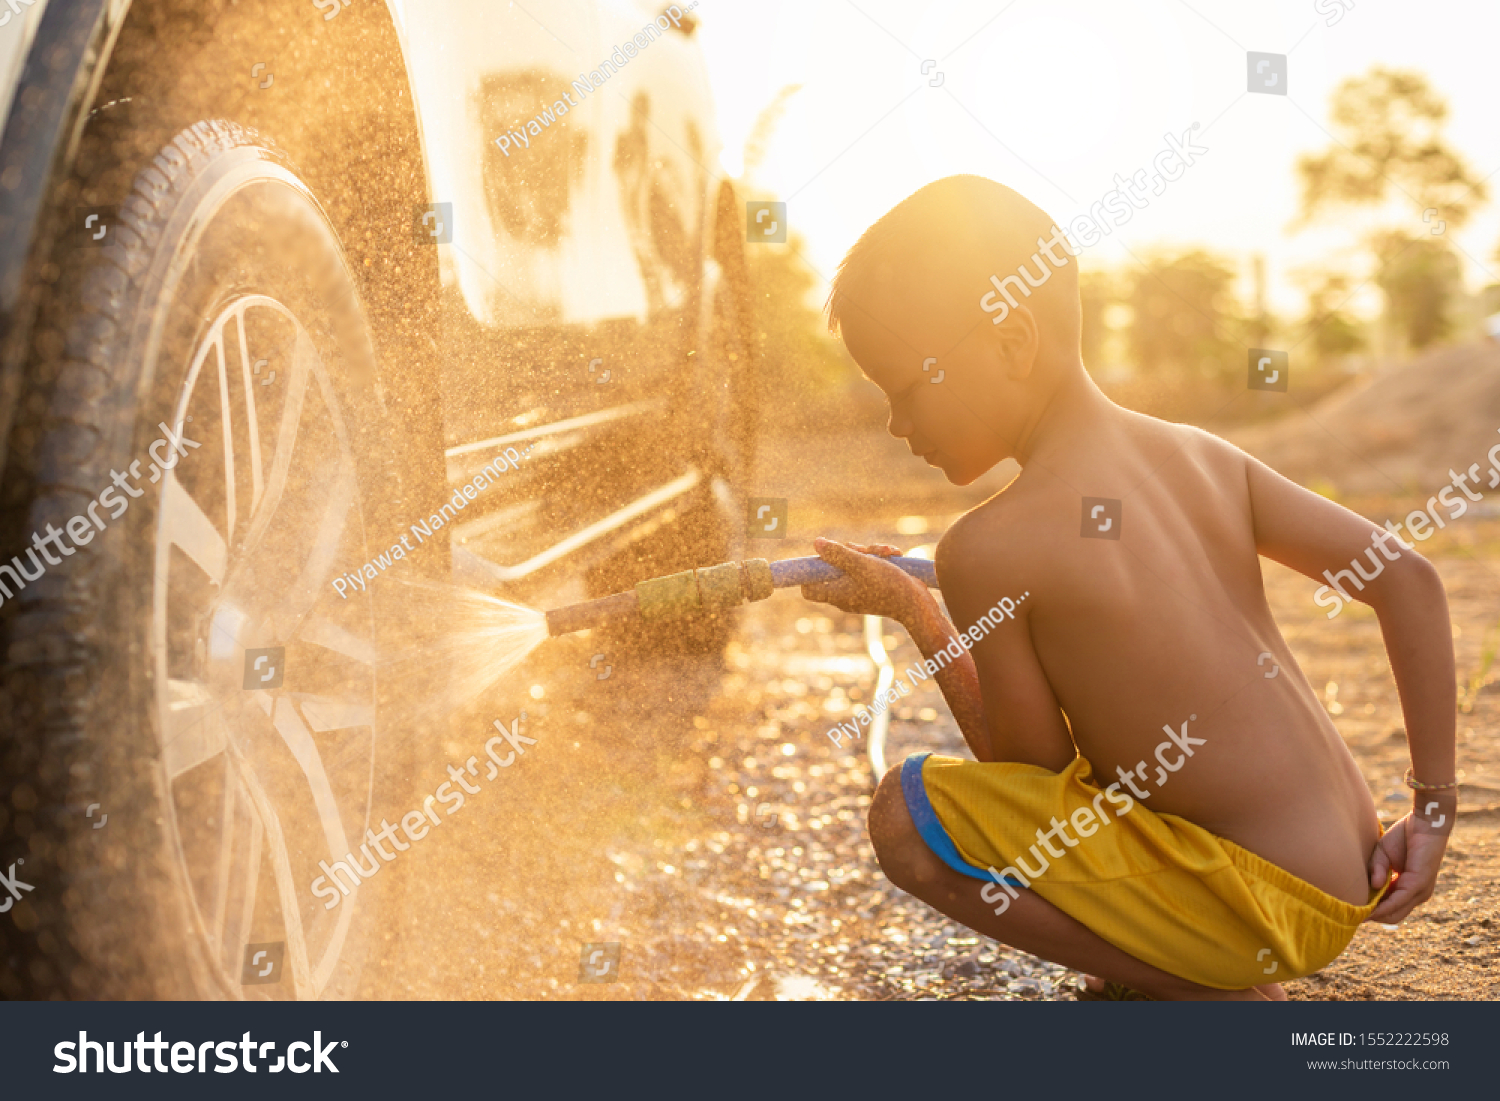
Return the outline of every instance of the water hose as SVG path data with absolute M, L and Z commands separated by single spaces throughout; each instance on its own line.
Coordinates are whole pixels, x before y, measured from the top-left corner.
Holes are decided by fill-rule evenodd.
M 647 621 L 657 621 L 732 608 L 742 603 L 766 599 L 777 589 L 835 580 L 844 575 L 836 567 L 815 555 L 772 562 L 762 559 L 725 563 L 641 581 L 632 590 L 546 612 L 549 637 L 557 636 L 637 617 Z M 936 570 L 931 560 L 898 556 L 883 559 L 931 588 L 937 588 Z
M 864 615 L 864 634 L 867 653 L 876 666 L 879 674 L 872 699 L 879 701 L 885 693 L 890 692 L 895 679 L 895 669 L 884 646 L 884 622 L 881 616 Z M 872 776 L 877 780 L 885 775 L 887 768 L 885 753 L 885 744 L 889 728 L 890 708 L 886 706 L 878 709 L 870 726 L 867 750 L 872 769 Z

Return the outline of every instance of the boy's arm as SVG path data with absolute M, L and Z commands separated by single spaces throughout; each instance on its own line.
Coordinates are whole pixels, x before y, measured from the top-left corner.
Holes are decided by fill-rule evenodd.
M 878 558 L 898 553 L 894 547 L 857 547 L 819 538 L 814 545 L 818 555 L 844 572 L 845 577 L 833 582 L 802 586 L 802 594 L 809 599 L 827 603 L 851 613 L 880 615 L 897 620 L 906 628 L 925 659 L 946 648 L 958 635 L 925 585 Z M 960 659 L 944 658 L 947 663 L 935 677 L 965 740 L 978 761 L 993 761 L 982 696 L 972 657 L 965 651 Z
M 935 674 L 935 679 L 976 761 L 996 761 L 979 679 L 974 660 L 960 643 L 961 656 L 955 660 L 949 651 L 942 659 L 943 665 Z M 958 637 L 958 632 L 930 595 L 912 620 L 902 621 L 925 660 L 948 648 Z
M 1455 661 L 1445 592 L 1435 567 L 1412 549 L 1400 545 L 1392 534 L 1338 504 L 1300 487 L 1247 455 L 1247 477 L 1258 552 L 1324 584 L 1359 558 L 1367 574 L 1375 569 L 1366 553 L 1374 546 L 1380 574 L 1356 587 L 1347 576 L 1341 580 L 1344 591 L 1376 612 L 1400 698 L 1415 777 L 1428 784 L 1446 784 L 1455 781 Z M 1370 919 L 1397 922 L 1432 894 L 1441 857 L 1456 817 L 1456 791 L 1438 792 L 1414 792 L 1414 811 L 1384 835 L 1371 863 L 1372 888 L 1382 885 L 1391 869 L 1399 873 L 1397 881 Z
M 962 656 L 945 655 L 935 678 L 975 758 L 980 761 L 1012 761 L 1060 771 L 1077 755 L 1068 725 L 1031 643 L 1027 620 L 1031 605 L 1023 604 L 967 650 L 962 640 L 955 648 Z M 884 615 L 902 622 L 925 658 L 933 657 L 961 636 L 925 588 L 891 565 L 836 543 L 820 540 L 814 545 L 821 556 L 846 572 L 846 578 L 826 586 L 804 586 L 803 595 L 828 602 L 847 611 Z M 935 562 L 945 602 L 958 625 L 967 629 L 1006 595 L 1016 598 L 1019 591 L 1002 592 L 996 549 L 982 534 L 965 532 L 962 521 L 940 541 Z M 878 553 L 895 553 L 894 548 L 878 548 Z
M 938 544 L 934 560 L 945 603 L 955 624 L 966 631 L 978 624 L 982 635 L 971 651 L 989 734 L 990 757 L 978 759 L 1025 763 L 1059 773 L 1078 755 L 1069 726 L 1032 642 L 1030 620 L 1037 603 L 1021 599 L 1027 584 L 1037 586 L 1043 579 L 1034 562 L 1015 554 L 993 512 L 986 517 L 971 515 L 953 525 Z M 1001 617 L 996 627 L 986 630 L 980 619 L 988 613 L 991 621 Z M 1006 596 L 1010 615 L 994 611 Z M 1032 579 L 1018 584 L 1019 577 Z

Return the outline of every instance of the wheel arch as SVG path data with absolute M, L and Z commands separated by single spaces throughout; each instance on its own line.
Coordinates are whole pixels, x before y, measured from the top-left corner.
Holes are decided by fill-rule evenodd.
M 4 477 L 16 407 L 27 391 L 41 303 L 74 207 L 112 205 L 125 195 L 135 170 L 182 128 L 218 116 L 261 131 L 290 157 L 334 224 L 354 270 L 376 347 L 382 390 L 409 443 L 392 495 L 416 508 L 420 490 L 444 484 L 440 412 L 434 380 L 439 366 L 432 336 L 441 323 L 437 249 L 419 244 L 410 231 L 414 209 L 429 201 L 427 163 L 401 27 L 392 2 L 343 8 L 331 22 L 309 0 L 278 0 L 251 8 L 224 0 L 80 0 L 47 5 L 24 66 L 0 148 L 0 427 L 0 480 Z M 122 164 L 112 173 L 86 139 L 87 124 L 102 111 L 128 111 L 129 147 L 110 151 Z M 264 90 L 251 78 L 252 57 L 268 62 L 273 84 Z M 170 64 L 161 64 L 165 46 L 179 50 Z

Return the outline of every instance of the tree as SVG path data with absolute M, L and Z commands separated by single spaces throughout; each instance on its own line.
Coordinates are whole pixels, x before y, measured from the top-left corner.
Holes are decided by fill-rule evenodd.
M 1462 273 L 1458 259 L 1446 245 L 1431 237 L 1412 237 L 1397 230 L 1379 236 L 1374 244 L 1380 266 L 1374 279 L 1386 295 L 1388 316 L 1393 327 L 1404 336 L 1411 349 L 1422 349 L 1448 335 L 1452 328 L 1452 305 L 1462 292 Z
M 1238 336 L 1242 324 L 1230 292 L 1235 273 L 1227 263 L 1203 251 L 1195 250 L 1175 256 L 1153 256 L 1134 274 L 1129 299 L 1133 316 L 1127 337 L 1137 370 L 1143 375 L 1175 374 L 1180 378 L 1198 377 L 1224 379 L 1243 369 L 1244 350 Z
M 1397 201 L 1406 208 L 1399 222 L 1410 228 L 1420 216 L 1422 230 L 1395 228 L 1388 213 L 1383 227 L 1367 232 L 1366 243 L 1380 267 L 1374 278 L 1386 294 L 1386 317 L 1411 348 L 1421 348 L 1450 330 L 1450 307 L 1458 285 L 1459 263 L 1441 237 L 1448 227 L 1461 227 L 1488 195 L 1482 180 L 1476 178 L 1460 155 L 1446 144 L 1441 131 L 1449 113 L 1446 105 L 1421 74 L 1375 66 L 1368 74 L 1344 81 L 1334 93 L 1330 113 L 1336 141 L 1324 153 L 1300 157 L 1297 168 L 1303 186 L 1299 224 L 1337 207 L 1381 208 Z
M 1106 366 L 1103 361 L 1105 341 L 1109 331 L 1107 310 L 1118 298 L 1112 273 L 1106 270 L 1090 269 L 1079 273 L 1081 308 L 1081 350 L 1083 363 L 1093 373 Z
M 1366 343 L 1362 327 L 1356 318 L 1341 308 L 1350 296 L 1352 280 L 1346 273 L 1319 270 L 1306 274 L 1302 281 L 1309 286 L 1307 298 L 1307 313 L 1302 323 L 1303 341 L 1310 343 L 1315 361 L 1320 364 L 1360 351 Z
M 1474 177 L 1460 155 L 1446 145 L 1439 131 L 1449 115 L 1447 107 L 1421 74 L 1375 67 L 1365 76 L 1346 79 L 1334 93 L 1331 109 L 1336 144 L 1320 155 L 1305 155 L 1297 162 L 1303 185 L 1301 216 L 1305 220 L 1325 206 L 1342 204 L 1371 205 L 1386 202 L 1393 188 L 1408 197 L 1419 211 L 1434 207 L 1449 225 L 1461 226 L 1488 195 L 1481 180 Z
M 849 382 L 852 376 L 837 342 L 826 333 L 820 309 L 809 304 L 809 297 L 818 280 L 800 256 L 806 253 L 806 243 L 799 233 L 790 232 L 787 245 L 757 244 L 747 247 L 748 275 L 755 302 L 756 326 L 756 356 L 766 393 L 780 395 L 780 401 L 803 406 L 825 400 Z
M 761 394 L 772 395 L 785 407 L 807 413 L 851 381 L 855 375 L 839 344 L 826 333 L 820 308 L 810 304 L 810 295 L 820 279 L 802 258 L 807 252 L 805 237 L 791 230 L 786 244 L 755 243 L 746 248 L 747 271 L 754 307 L 754 355 Z M 753 181 L 769 152 L 770 144 L 792 98 L 801 90 L 802 84 L 784 85 L 770 103 L 759 113 L 741 152 L 744 170 L 741 198 L 774 200 L 778 197 L 761 191 Z

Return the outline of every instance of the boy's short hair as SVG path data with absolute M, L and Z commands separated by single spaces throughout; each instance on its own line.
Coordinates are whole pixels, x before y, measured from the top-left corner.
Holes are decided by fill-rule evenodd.
M 892 278 L 907 282 L 920 279 L 928 290 L 957 297 L 959 306 L 970 305 L 977 320 L 988 315 L 980 306 L 981 297 L 995 289 L 991 276 L 1003 281 L 1025 264 L 1040 276 L 1039 264 L 1052 273 L 1043 285 L 1022 299 L 1037 315 L 1046 334 L 1072 350 L 1078 348 L 1081 319 L 1076 263 L 1069 258 L 1062 267 L 1032 257 L 1038 253 L 1038 238 L 1051 239 L 1057 227 L 1051 217 L 1019 193 L 995 181 L 973 175 L 955 175 L 929 183 L 896 205 L 863 233 L 837 267 L 826 305 L 829 331 L 836 333 L 850 312 L 864 312 L 861 300 L 872 283 Z M 1057 256 L 1068 258 L 1071 250 L 1065 241 L 1054 249 Z

